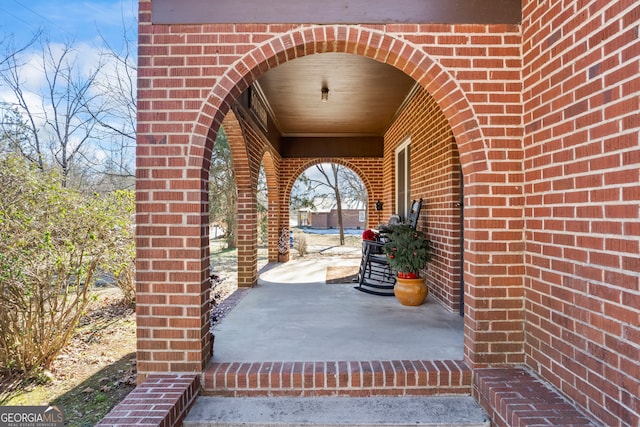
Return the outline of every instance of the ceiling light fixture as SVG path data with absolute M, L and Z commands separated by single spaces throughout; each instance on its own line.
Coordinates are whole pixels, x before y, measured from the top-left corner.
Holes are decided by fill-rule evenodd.
M 326 102 L 328 101 L 328 97 L 329 89 L 326 87 L 322 87 L 321 92 L 321 100 L 322 102 Z

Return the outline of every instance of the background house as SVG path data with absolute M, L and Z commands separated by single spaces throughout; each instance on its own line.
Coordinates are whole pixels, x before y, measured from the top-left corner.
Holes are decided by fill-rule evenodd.
M 314 201 L 314 208 L 307 208 L 299 209 L 297 214 L 298 222 L 297 226 L 321 229 L 334 229 L 339 227 L 338 216 L 338 212 L 335 200 L 331 200 L 326 198 L 316 198 Z M 366 225 L 366 206 L 362 203 L 356 200 L 343 200 L 342 208 L 343 222 L 344 229 L 363 229 Z

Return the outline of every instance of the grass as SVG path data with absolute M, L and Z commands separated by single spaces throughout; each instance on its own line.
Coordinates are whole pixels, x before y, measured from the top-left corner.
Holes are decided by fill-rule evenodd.
M 65 381 L 58 381 L 41 384 L 25 384 L 24 388 L 13 395 L 4 405 L 19 406 L 29 406 L 52 405 L 62 409 L 65 419 L 65 425 L 77 427 L 90 427 L 96 424 L 136 386 L 129 380 L 123 381 L 123 376 L 135 366 L 135 353 L 132 352 L 99 370 L 81 382 L 72 387 L 70 383 Z
M 82 427 L 94 426 L 118 403 L 134 388 L 134 384 L 121 381 L 123 373 L 129 372 L 135 363 L 135 352 L 128 354 L 97 372 L 75 387 L 52 400 L 51 404 L 63 409 L 66 420 L 66 425 Z
M 135 387 L 136 378 L 135 359 L 135 319 L 132 309 L 123 305 L 121 292 L 117 288 L 99 289 L 96 301 L 75 331 L 74 336 L 52 365 L 51 372 L 40 373 L 37 377 L 21 381 L 2 393 L 1 405 L 24 406 L 54 405 L 62 409 L 65 417 L 65 425 L 82 427 L 95 425 L 102 418 Z

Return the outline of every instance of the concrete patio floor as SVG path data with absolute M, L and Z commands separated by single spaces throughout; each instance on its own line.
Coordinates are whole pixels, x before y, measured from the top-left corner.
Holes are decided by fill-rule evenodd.
M 261 270 L 258 285 L 247 292 L 237 305 L 214 329 L 215 339 L 214 362 L 370 360 L 463 360 L 463 318 L 457 313 L 451 313 L 430 298 L 421 307 L 403 307 L 395 298 L 370 295 L 357 291 L 352 283 L 342 284 L 324 284 L 327 266 L 358 265 L 360 259 L 340 257 L 319 257 L 319 258 L 295 260 L 282 264 L 270 264 Z

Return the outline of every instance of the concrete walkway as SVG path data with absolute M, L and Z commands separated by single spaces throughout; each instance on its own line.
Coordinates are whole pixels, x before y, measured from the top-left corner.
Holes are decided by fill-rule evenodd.
M 200 397 L 184 421 L 184 427 L 226 426 L 245 426 L 249 425 L 270 426 L 389 426 L 490 427 L 486 415 L 472 397 L 395 397 L 345 398 L 336 397 L 314 398 L 233 398 Z
M 327 265 L 352 265 L 359 261 L 336 258 L 320 258 L 273 265 L 261 274 L 258 286 L 249 290 L 247 294 L 214 330 L 215 338 L 214 362 L 370 360 L 463 360 L 463 318 L 456 313 L 451 313 L 430 299 L 420 307 L 403 307 L 395 298 L 370 295 L 357 291 L 352 284 L 325 284 L 324 279 Z

